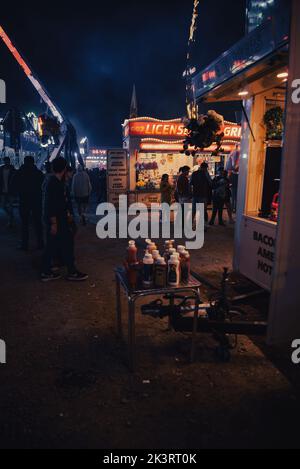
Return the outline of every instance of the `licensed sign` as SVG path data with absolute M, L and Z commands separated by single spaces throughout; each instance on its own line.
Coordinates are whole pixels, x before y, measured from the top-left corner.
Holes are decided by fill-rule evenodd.
M 184 139 L 188 132 L 183 123 L 179 121 L 155 121 L 136 120 L 128 122 L 125 128 L 125 136 L 152 138 L 169 138 Z M 224 133 L 224 140 L 225 142 L 229 140 L 239 142 L 241 138 L 241 126 L 235 123 L 225 122 Z
M 118 150 L 108 150 L 107 155 L 107 165 L 108 187 L 108 191 L 119 192 L 127 192 L 127 178 L 128 174 L 127 167 L 127 151 L 122 149 Z

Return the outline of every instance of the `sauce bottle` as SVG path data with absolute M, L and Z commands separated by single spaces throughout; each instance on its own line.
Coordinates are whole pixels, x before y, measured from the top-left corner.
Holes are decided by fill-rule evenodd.
M 190 277 L 190 255 L 188 251 L 185 251 L 181 263 L 181 281 L 186 284 L 189 283 Z
M 180 282 L 180 262 L 177 255 L 172 255 L 168 263 L 168 285 L 172 287 L 178 287 L 178 286 Z
M 183 253 L 184 254 L 186 250 L 185 246 L 180 246 L 180 245 L 177 247 L 177 251 L 180 255 L 180 257 L 183 257 Z
M 152 255 L 148 253 L 149 254 L 145 254 L 143 261 L 143 286 L 147 288 L 147 287 L 151 287 L 153 284 L 153 273 L 154 261 Z
M 157 259 L 155 267 L 154 283 L 156 288 L 165 288 L 167 285 L 167 263 L 166 263 L 164 258 L 161 257 Z
M 136 265 L 138 262 L 137 255 L 137 251 L 138 251 L 136 246 L 135 241 L 129 241 L 129 244 L 127 250 L 127 262 L 129 266 L 134 265 Z
M 154 260 L 155 263 L 159 257 L 160 259 L 160 254 L 158 250 L 153 250 L 152 252 L 152 256 Z

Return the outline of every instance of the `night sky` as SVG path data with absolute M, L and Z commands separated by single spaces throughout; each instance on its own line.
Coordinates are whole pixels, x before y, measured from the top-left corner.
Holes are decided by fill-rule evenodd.
M 119 146 L 121 142 L 121 123 L 128 117 L 133 83 L 136 84 L 139 109 L 139 115 L 170 119 L 184 115 L 185 89 L 181 74 L 185 68 L 187 42 L 193 6 L 193 0 L 114 1 L 97 3 L 86 0 L 77 4 L 61 0 L 46 2 L 24 2 L 17 6 L 13 1 L 1 3 L 0 23 L 23 54 L 56 103 L 75 125 L 80 136 L 87 135 L 93 145 Z M 243 36 L 245 24 L 245 0 L 201 0 L 200 5 L 200 16 L 198 24 L 197 43 L 194 53 L 198 68 L 202 68 L 232 45 Z M 7 82 L 8 106 L 16 105 L 25 111 L 33 110 L 37 113 L 46 111 L 36 92 L 2 42 L 0 48 L 0 77 Z M 4 113 L 5 107 L 0 104 L 0 114 Z M 227 118 L 235 118 L 229 110 Z

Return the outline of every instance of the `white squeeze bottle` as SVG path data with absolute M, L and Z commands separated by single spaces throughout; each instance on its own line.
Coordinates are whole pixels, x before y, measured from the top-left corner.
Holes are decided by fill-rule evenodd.
M 152 252 L 152 256 L 154 260 L 155 263 L 159 257 L 160 259 L 160 254 L 158 250 L 153 250 Z
M 148 239 L 145 240 L 146 246 L 146 252 L 150 253 L 151 247 L 153 243 L 152 244 L 152 240 Z
M 168 263 L 168 285 L 172 287 L 176 287 L 179 286 L 180 280 L 180 262 L 178 257 L 175 253 L 175 255 L 172 255 Z
M 170 259 L 172 255 L 176 254 L 176 249 L 174 248 L 170 248 L 169 251 L 169 253 Z
M 144 287 L 150 287 L 153 285 L 154 261 L 152 255 L 148 253 L 146 253 L 143 260 L 143 283 Z
M 180 255 L 181 258 L 182 256 L 186 250 L 185 246 L 180 246 L 180 244 L 177 248 L 177 251 Z

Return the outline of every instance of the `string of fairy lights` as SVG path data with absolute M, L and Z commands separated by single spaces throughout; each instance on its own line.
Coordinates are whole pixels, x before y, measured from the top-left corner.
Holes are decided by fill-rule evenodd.
M 187 67 L 185 72 L 186 84 L 186 99 L 187 113 L 189 118 L 197 118 L 198 112 L 198 108 L 195 100 L 191 82 L 191 75 L 195 72 L 195 68 L 193 68 L 191 61 L 191 54 L 192 46 L 195 42 L 196 38 L 196 34 L 198 22 L 200 0 L 194 0 L 192 19 L 190 29 L 188 45 L 187 58 Z

